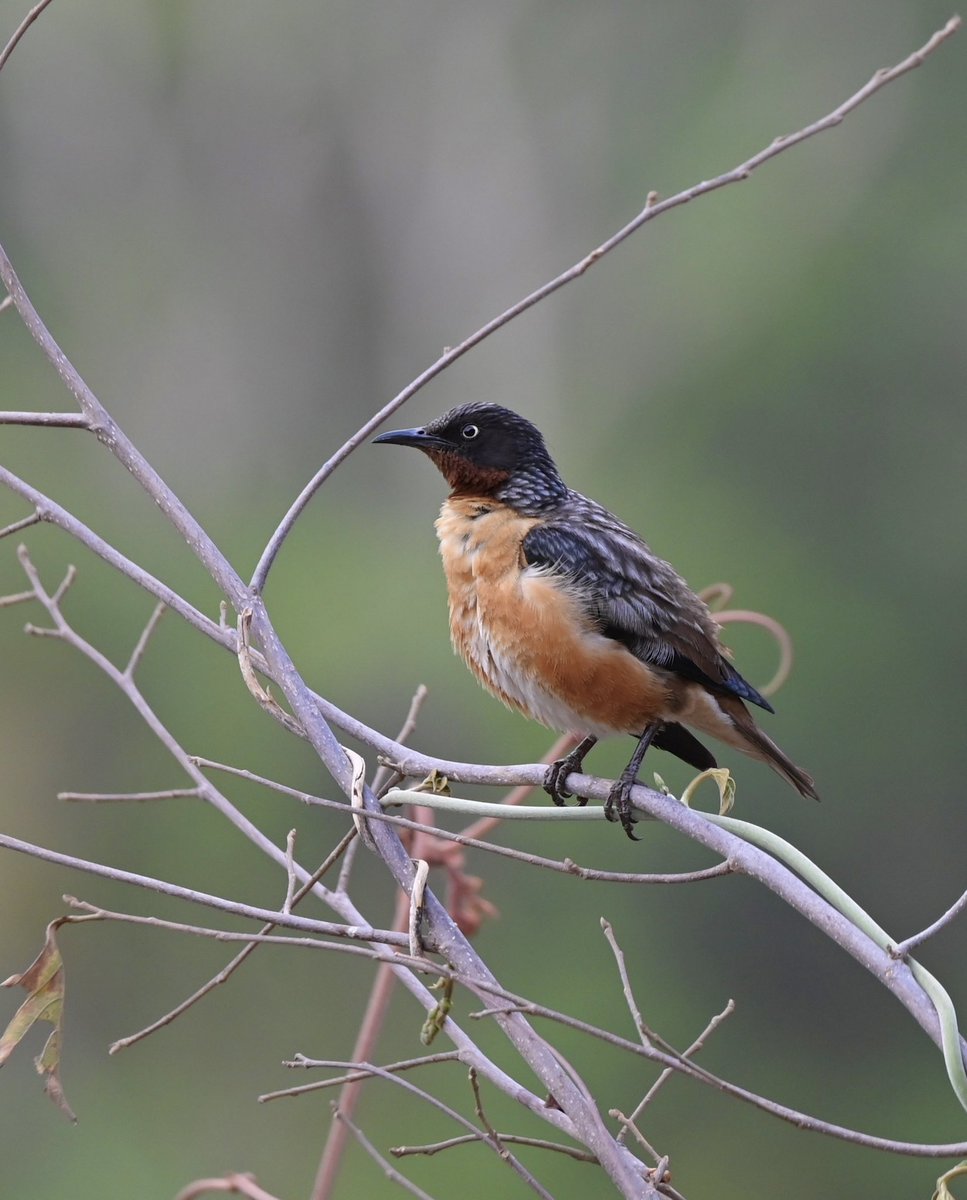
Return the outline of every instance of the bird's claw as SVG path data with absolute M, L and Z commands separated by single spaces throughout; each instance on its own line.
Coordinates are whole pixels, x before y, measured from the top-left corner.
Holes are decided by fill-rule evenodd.
M 543 789 L 557 806 L 564 806 L 566 800 L 573 797 L 573 793 L 566 790 L 564 783 L 569 774 L 579 769 L 582 764 L 583 756 L 579 759 L 572 754 L 564 756 L 554 761 L 548 768 L 543 784 Z M 578 798 L 578 804 L 583 807 L 587 802 L 586 798 Z
M 635 779 L 622 776 L 615 782 L 610 791 L 604 807 L 604 814 L 607 820 L 612 822 L 619 821 L 625 833 L 630 840 L 641 841 L 633 831 L 636 820 L 631 800 L 631 790 L 635 783 Z

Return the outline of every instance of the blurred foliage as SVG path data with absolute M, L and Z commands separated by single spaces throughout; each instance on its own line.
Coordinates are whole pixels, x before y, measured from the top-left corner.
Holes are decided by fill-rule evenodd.
M 244 574 L 303 481 L 357 426 L 441 351 L 581 255 L 639 210 L 650 188 L 666 194 L 722 171 L 835 106 L 879 68 L 905 57 L 951 14 L 934 0 L 795 2 L 612 0 L 585 6 L 529 0 L 478 5 L 220 0 L 109 4 L 54 4 L 30 30 L 0 78 L 0 233 L 40 311 L 91 386 Z M 799 659 L 768 729 L 816 778 L 825 803 L 803 804 L 758 765 L 735 761 L 739 816 L 770 824 L 825 867 L 899 938 L 932 921 L 967 885 L 964 596 L 967 441 L 964 33 L 923 67 L 874 98 L 837 130 L 783 155 L 745 183 L 666 215 L 586 276 L 465 358 L 412 402 L 405 421 L 421 422 L 457 401 L 497 398 L 538 421 L 570 482 L 615 508 L 697 586 L 729 579 L 738 605 L 771 612 L 792 631 Z M 326 1097 L 256 1106 L 254 1096 L 287 1083 L 282 1058 L 347 1054 L 372 977 L 368 966 L 267 948 L 200 1007 L 150 1040 L 109 1060 L 106 1044 L 157 1017 L 227 961 L 226 948 L 152 931 L 101 925 L 63 930 L 68 994 L 63 1079 L 81 1125 L 71 1130 L 45 1101 L 26 1054 L 4 1068 L 0 1156 L 8 1195 L 168 1197 L 193 1176 L 246 1168 L 280 1196 L 307 1195 L 329 1117 Z M 943 1141 L 967 1134 L 934 1047 L 855 964 L 747 880 L 650 890 L 596 887 L 474 858 L 502 915 L 478 944 L 509 987 L 628 1034 L 631 1028 L 597 919 L 606 913 L 628 953 L 648 1022 L 682 1046 L 733 996 L 738 1009 L 702 1054 L 708 1067 L 794 1106 L 886 1136 Z M 431 688 L 414 744 L 445 756 L 482 761 L 534 761 L 549 737 L 483 696 L 446 646 L 444 594 L 431 527 L 442 484 L 417 457 L 364 446 L 333 478 L 296 528 L 269 581 L 268 599 L 279 629 L 310 682 L 367 722 L 394 732 L 419 681 Z M 57 789 L 155 789 L 183 782 L 120 695 L 63 645 L 21 637 L 26 608 L 3 611 L 1 827 L 22 838 L 235 897 L 278 903 L 284 883 L 235 833 L 194 802 L 95 808 L 58 804 Z M 688 1197 L 928 1196 L 942 1165 L 876 1155 L 800 1133 L 679 1079 L 669 1082 L 646 1123 Z M 168 615 L 151 646 L 140 680 L 156 709 L 191 750 L 325 792 L 317 763 L 250 703 L 231 661 Z M 3 427 L 3 460 L 214 615 L 218 600 L 200 568 L 123 471 L 84 434 Z M 183 908 L 8 854 L 3 860 L 0 977 L 29 963 L 66 890 L 110 906 L 187 917 Z M 152 605 L 53 529 L 25 535 L 49 582 L 78 562 L 69 609 L 80 628 L 120 662 Z M 513 844 L 611 867 L 669 870 L 705 861 L 663 828 L 633 846 L 611 828 L 514 828 L 499 835 Z M 0 315 L 0 378 L 5 408 L 69 408 L 69 399 L 10 311 Z M 564 1031 L 552 1035 L 608 1107 L 632 1108 L 654 1073 Z M 227 790 L 281 842 L 294 822 L 305 862 L 325 853 L 344 823 L 238 783 Z M 379 1146 L 449 1136 L 442 1118 L 373 1085 L 360 1119 Z M 436 1196 L 478 1179 L 474 1196 L 508 1191 L 504 1170 L 481 1150 L 465 1149 L 406 1168 Z M 963 920 L 922 950 L 967 1014 Z M 586 1196 L 592 1170 L 536 1154 L 527 1158 L 557 1197 Z M 387 1059 L 417 1054 L 421 1015 L 400 996 L 382 1051 Z M 764 634 L 730 628 L 745 674 L 765 680 L 773 668 Z M 398 1194 L 354 1148 L 339 1194 Z M 360 859 L 374 920 L 390 919 L 393 892 L 372 864 Z M 0 591 L 22 590 L 13 539 L 0 547 Z M 615 742 L 596 751 L 591 769 L 613 772 L 627 748 Z M 446 1098 L 469 1111 L 469 1088 L 452 1068 Z M 495 1096 L 490 1117 L 518 1129 L 520 1115 Z M 27 5 L 0 3 L 5 38 Z M 653 763 L 674 788 L 686 779 L 662 754 Z M 24 515 L 21 502 L 2 497 L 0 522 Z M 511 1062 L 495 1031 L 481 1031 L 498 1060 Z

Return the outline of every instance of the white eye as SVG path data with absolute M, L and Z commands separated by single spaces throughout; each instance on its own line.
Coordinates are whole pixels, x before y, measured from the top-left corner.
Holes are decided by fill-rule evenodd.
M 479 434 L 479 427 L 473 424 L 467 424 L 461 431 L 462 438 L 466 440 L 474 440 Z

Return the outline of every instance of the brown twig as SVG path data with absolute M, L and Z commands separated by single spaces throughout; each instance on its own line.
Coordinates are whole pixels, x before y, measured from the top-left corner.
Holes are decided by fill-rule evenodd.
M 196 1180 L 189 1184 L 178 1193 L 175 1200 L 194 1200 L 208 1193 L 215 1192 L 229 1193 L 243 1196 L 250 1200 L 278 1200 L 278 1198 L 269 1193 L 259 1186 L 254 1175 L 246 1172 L 234 1172 L 222 1177 L 214 1177 Z

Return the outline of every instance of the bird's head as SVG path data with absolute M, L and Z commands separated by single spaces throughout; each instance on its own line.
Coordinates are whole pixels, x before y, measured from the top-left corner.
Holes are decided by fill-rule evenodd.
M 379 435 L 374 442 L 412 446 L 425 451 L 445 477 L 454 494 L 492 496 L 524 512 L 545 510 L 562 500 L 567 490 L 538 430 L 531 422 L 510 410 L 492 403 L 475 403 L 454 408 L 423 427 L 394 431 Z

